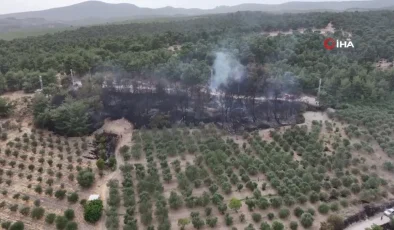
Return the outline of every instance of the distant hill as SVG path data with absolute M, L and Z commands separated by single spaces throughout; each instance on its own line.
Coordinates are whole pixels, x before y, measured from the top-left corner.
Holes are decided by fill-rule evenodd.
M 280 4 L 244 4 L 233 6 L 222 6 L 207 10 L 197 9 L 191 9 L 168 7 L 154 9 L 139 7 L 135 5 L 126 3 L 118 4 L 111 4 L 98 1 L 89 1 L 69 6 L 39 11 L 17 13 L 0 15 L 0 18 L 12 17 L 17 19 L 34 18 L 43 18 L 49 21 L 76 22 L 86 20 L 94 21 L 97 20 L 102 21 L 119 18 L 125 19 L 154 17 L 165 16 L 177 16 L 181 15 L 186 16 L 207 14 L 228 13 L 240 11 L 261 11 L 278 13 L 285 12 L 325 11 L 344 11 L 348 9 L 377 9 L 381 8 L 394 7 L 394 0 L 373 0 L 371 1 L 350 1 L 336 2 L 332 1 L 322 2 L 303 2 L 299 1 Z
M 322 2 L 303 2 L 299 1 L 280 4 L 244 4 L 233 6 L 220 6 L 213 9 L 204 10 L 202 9 L 191 9 L 168 7 L 154 9 L 141 7 L 131 4 L 111 4 L 98 1 L 89 1 L 69 6 L 39 11 L 25 12 L 0 15 L 0 38 L 8 38 L 19 37 L 23 35 L 40 31 L 40 34 L 46 31 L 58 31 L 64 28 L 70 28 L 70 26 L 83 26 L 119 22 L 126 22 L 150 19 L 156 19 L 165 18 L 169 20 L 176 18 L 203 15 L 211 14 L 230 13 L 240 11 L 259 11 L 275 13 L 297 13 L 318 11 L 360 11 L 384 9 L 389 10 L 394 10 L 394 0 L 378 0 L 362 1 L 350 1 L 336 2 L 332 1 Z M 12 36 L 7 35 L 13 32 Z
M 50 21 L 75 22 L 79 22 L 83 20 L 95 21 L 96 20 L 100 21 L 119 18 L 120 19 L 127 19 L 149 17 L 156 16 L 172 16 L 181 14 L 182 15 L 192 15 L 203 14 L 204 10 L 194 9 L 180 9 L 169 7 L 154 9 L 138 7 L 132 4 L 111 4 L 98 1 L 90 1 L 65 7 L 49 9 L 50 10 L 16 13 L 4 15 L 0 15 L 0 18 L 11 17 L 20 19 L 29 18 L 43 18 Z

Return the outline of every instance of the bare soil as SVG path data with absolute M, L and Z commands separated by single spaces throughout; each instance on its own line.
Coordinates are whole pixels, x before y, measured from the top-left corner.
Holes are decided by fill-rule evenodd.
M 381 60 L 374 65 L 375 67 L 382 70 L 386 70 L 393 69 L 394 63 L 394 61 L 390 62 L 388 60 L 384 59 Z
M 276 31 L 266 32 L 262 32 L 262 34 L 266 34 L 271 37 L 274 37 L 280 35 L 278 34 L 286 35 L 290 35 L 294 33 L 296 31 L 302 34 L 303 33 L 307 30 L 304 28 L 300 28 L 296 30 L 282 31 Z M 319 34 L 327 35 L 335 33 L 335 28 L 334 28 L 332 23 L 331 22 L 324 28 L 319 28 L 321 29 L 313 28 L 312 31 L 314 32 L 318 31 L 321 33 Z M 352 37 L 352 34 L 348 32 L 344 31 L 342 31 L 342 34 L 347 37 L 350 38 Z

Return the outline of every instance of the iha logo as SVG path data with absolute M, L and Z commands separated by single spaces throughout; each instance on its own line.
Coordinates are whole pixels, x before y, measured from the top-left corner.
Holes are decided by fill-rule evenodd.
M 324 40 L 324 45 L 325 49 L 329 50 L 333 50 L 335 48 L 354 48 L 353 42 L 349 40 L 345 41 L 342 41 L 336 40 L 332 38 L 328 38 Z

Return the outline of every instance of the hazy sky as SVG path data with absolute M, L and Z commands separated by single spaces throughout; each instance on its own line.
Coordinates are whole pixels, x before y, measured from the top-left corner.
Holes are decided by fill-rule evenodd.
M 222 5 L 235 5 L 243 3 L 262 3 L 271 4 L 287 2 L 293 0 L 103 0 L 104 2 L 113 3 L 130 3 L 134 4 L 138 6 L 154 8 L 169 6 L 189 8 L 193 8 L 193 7 L 206 9 L 211 8 Z M 85 0 L 0 0 L 0 14 L 4 14 L 18 12 L 40 10 L 70 5 L 82 2 Z M 327 0 L 302 0 L 305 1 L 329 1 Z

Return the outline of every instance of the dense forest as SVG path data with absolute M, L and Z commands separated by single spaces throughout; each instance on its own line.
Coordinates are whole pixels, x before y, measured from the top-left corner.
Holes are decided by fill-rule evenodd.
M 51 123 L 55 120 L 52 109 L 60 110 L 67 106 L 72 106 L 77 101 L 79 112 L 96 111 L 100 103 L 92 103 L 91 96 L 101 94 L 97 86 L 88 86 L 96 90 L 85 89 L 77 95 L 68 96 L 66 92 L 56 89 L 56 73 L 70 74 L 70 68 L 79 76 L 107 72 L 118 73 L 115 80 L 130 82 L 134 80 L 164 81 L 179 84 L 192 92 L 210 84 L 213 65 L 218 52 L 224 51 L 234 56 L 247 71 L 242 77 L 245 87 L 244 93 L 253 98 L 260 95 L 265 95 L 291 75 L 300 87 L 301 92 L 316 95 L 320 77 L 322 80 L 321 103 L 331 107 L 343 102 L 376 101 L 388 99 L 394 87 L 394 71 L 376 69 L 374 64 L 383 58 L 393 62 L 394 49 L 394 11 L 372 11 L 362 12 L 288 14 L 270 14 L 258 12 L 240 12 L 229 14 L 205 16 L 167 22 L 157 22 L 94 26 L 50 35 L 5 41 L 0 40 L 0 92 L 22 90 L 29 92 L 39 88 L 38 75 L 43 75 L 44 85 L 49 87 L 48 91 L 55 92 L 58 102 L 51 102 L 47 111 L 51 116 Z M 330 51 L 324 49 L 323 42 L 327 36 L 340 40 L 346 40 L 346 33 L 350 33 L 355 49 L 338 49 Z M 304 34 L 296 31 L 290 35 L 269 36 L 262 32 L 295 30 L 305 28 Z M 325 28 L 331 22 L 336 31 L 333 35 L 322 34 L 314 29 Z M 36 111 L 36 118 L 44 116 L 45 106 Z M 105 78 L 93 78 L 94 83 L 102 84 Z

